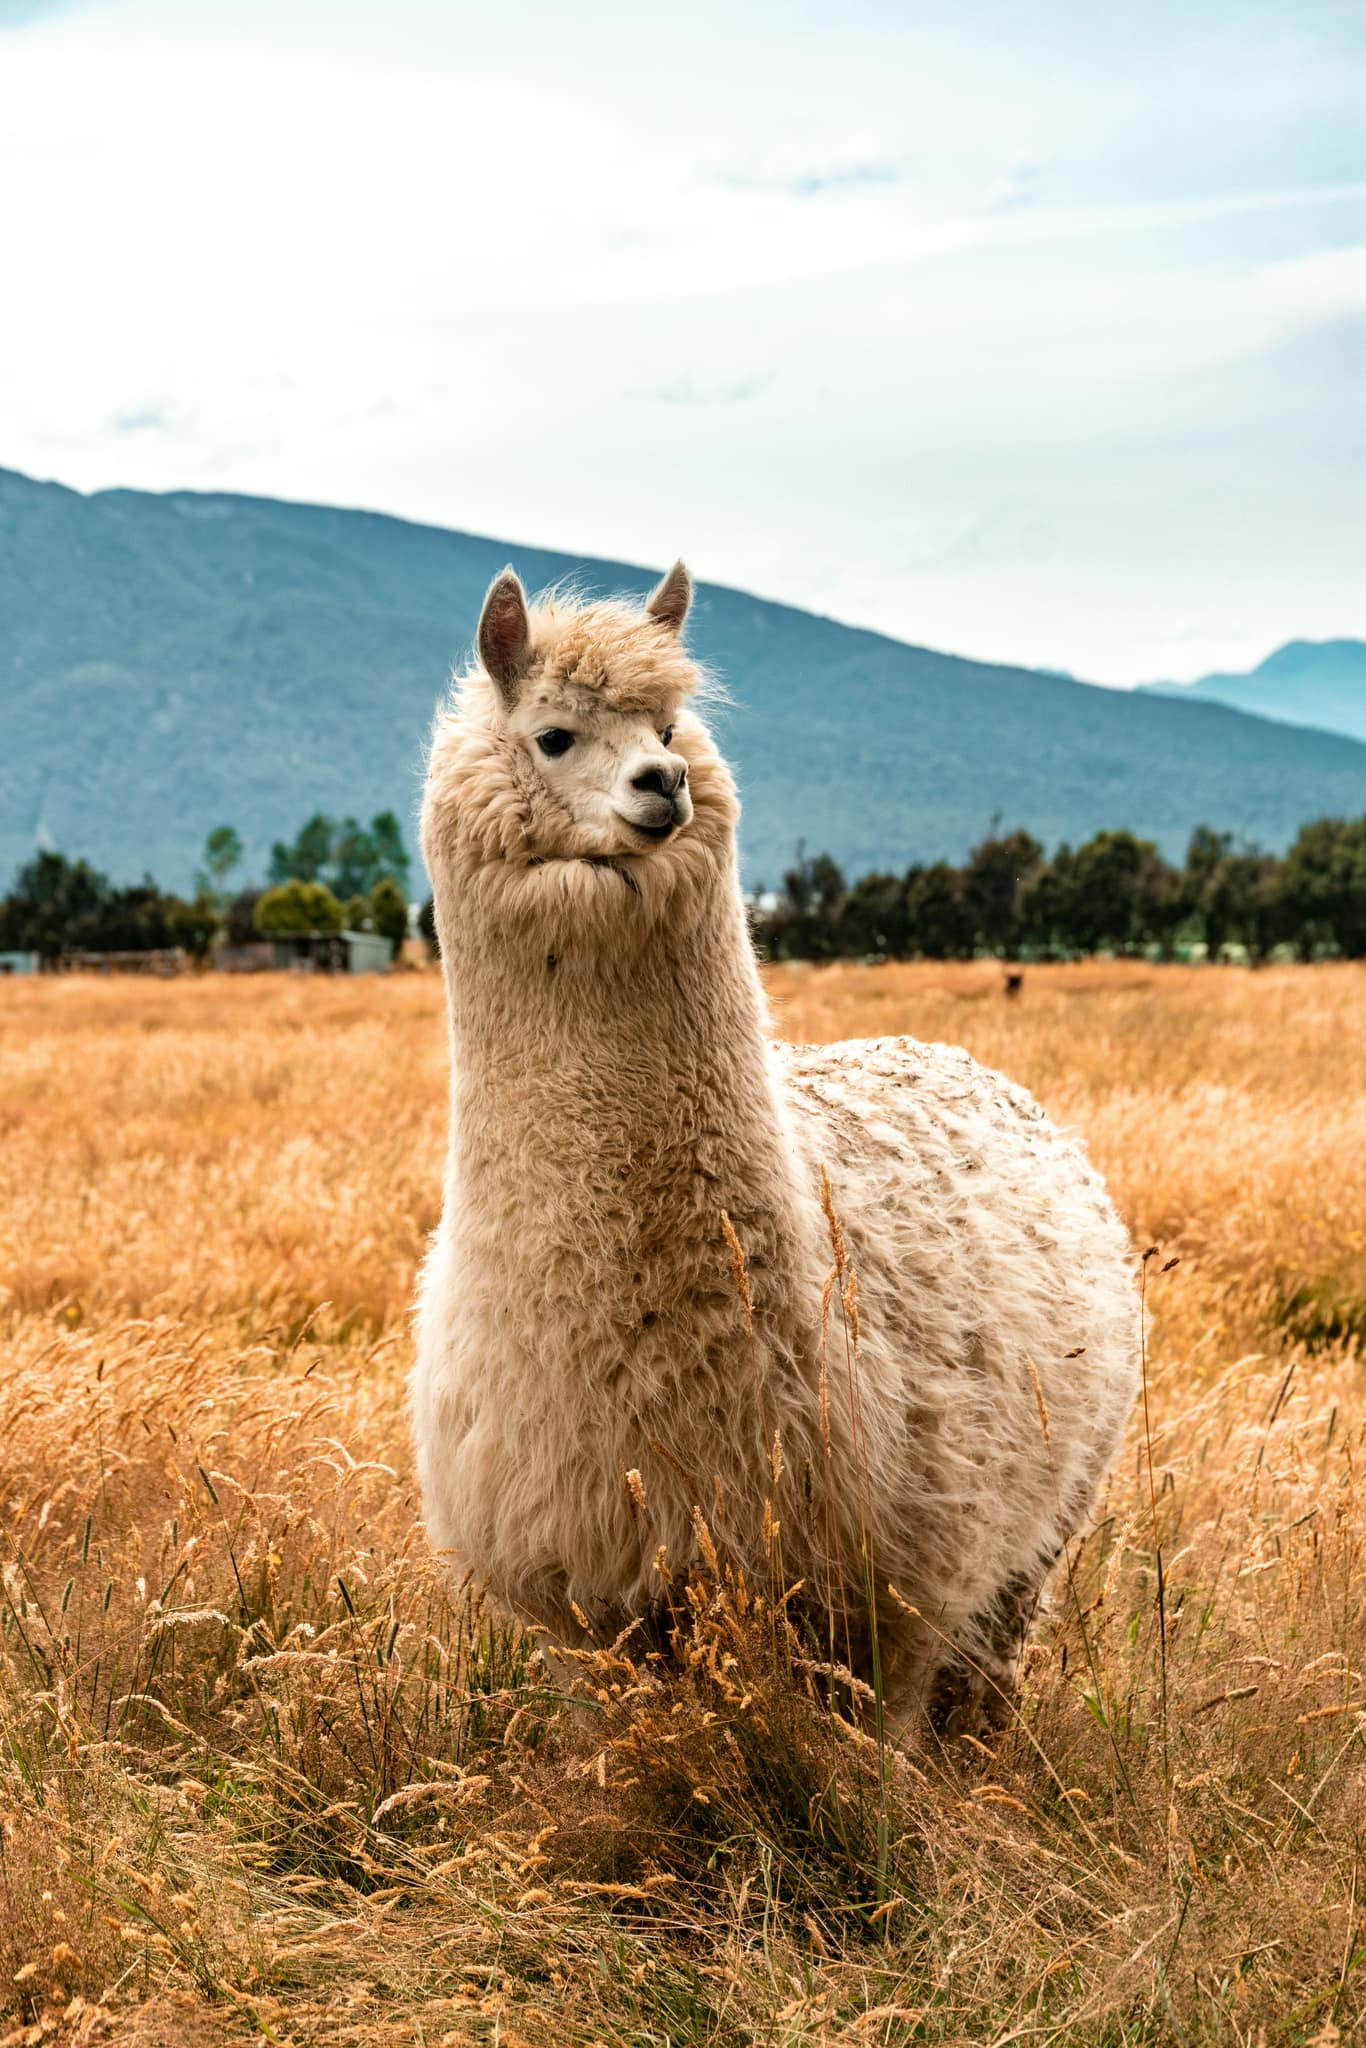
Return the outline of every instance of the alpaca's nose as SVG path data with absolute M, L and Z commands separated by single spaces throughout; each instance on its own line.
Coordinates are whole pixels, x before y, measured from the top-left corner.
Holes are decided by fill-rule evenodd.
M 638 792 L 672 798 L 685 786 L 687 778 L 687 764 L 670 756 L 666 761 L 655 764 L 633 776 L 631 786 Z

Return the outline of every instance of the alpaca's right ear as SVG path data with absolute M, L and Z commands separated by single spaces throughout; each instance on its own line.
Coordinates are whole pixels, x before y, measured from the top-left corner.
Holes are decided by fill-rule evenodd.
M 507 710 L 512 710 L 530 662 L 531 638 L 525 590 L 515 570 L 509 565 L 492 583 L 485 598 L 478 627 L 477 644 L 480 661 L 498 689 Z

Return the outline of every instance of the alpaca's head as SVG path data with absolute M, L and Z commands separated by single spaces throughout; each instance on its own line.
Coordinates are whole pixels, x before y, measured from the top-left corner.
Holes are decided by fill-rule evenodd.
M 654 899 L 703 859 L 729 846 L 736 815 L 733 784 L 691 702 L 702 676 L 680 641 L 693 589 L 680 562 L 642 605 L 618 602 L 582 604 L 553 597 L 532 606 L 511 567 L 495 579 L 484 602 L 477 638 L 478 668 L 461 680 L 451 708 L 438 721 L 433 740 L 423 821 L 424 849 L 440 901 L 440 878 L 499 868 L 521 871 L 559 862 L 610 863 L 644 883 Z

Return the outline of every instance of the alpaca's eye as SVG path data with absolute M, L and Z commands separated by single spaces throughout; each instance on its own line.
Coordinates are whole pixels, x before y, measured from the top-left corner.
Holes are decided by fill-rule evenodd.
M 570 731 L 558 728 L 551 728 L 537 736 L 537 743 L 545 756 L 556 757 L 567 752 L 573 744 L 574 736 Z
M 673 729 L 671 726 L 665 728 L 660 735 L 662 745 L 667 748 L 671 743 L 673 735 Z

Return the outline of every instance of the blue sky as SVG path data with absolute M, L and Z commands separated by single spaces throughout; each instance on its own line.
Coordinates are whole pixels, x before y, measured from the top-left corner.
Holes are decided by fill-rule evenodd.
M 1058 667 L 1114 684 L 1250 665 L 1285 639 L 1366 633 L 1366 16 L 1357 4 L 1131 6 L 699 4 L 689 8 L 314 4 L 314 0 L 0 0 L 0 462 L 75 484 L 238 489 L 359 505 L 570 550 L 662 564 L 682 550 L 699 573 L 960 653 Z

